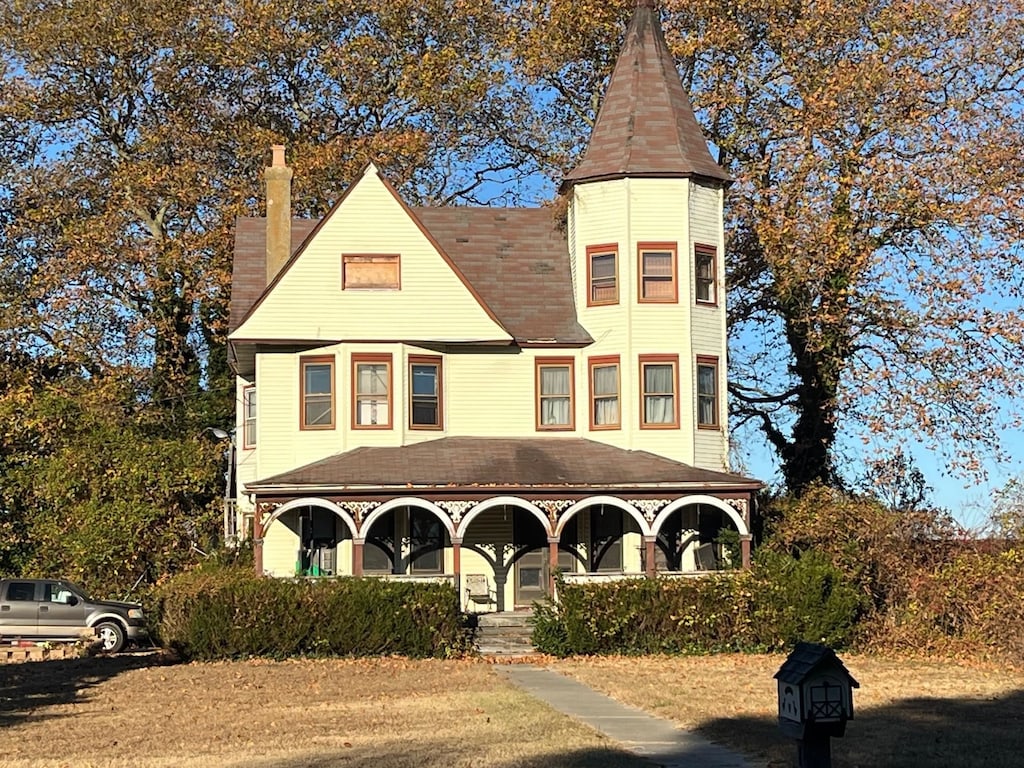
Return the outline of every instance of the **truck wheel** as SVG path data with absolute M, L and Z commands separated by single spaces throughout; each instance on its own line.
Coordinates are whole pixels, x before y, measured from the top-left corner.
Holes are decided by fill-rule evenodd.
M 116 621 L 106 621 L 97 625 L 95 628 L 96 633 L 101 643 L 102 651 L 110 653 L 116 653 L 124 647 L 125 641 L 125 631 Z

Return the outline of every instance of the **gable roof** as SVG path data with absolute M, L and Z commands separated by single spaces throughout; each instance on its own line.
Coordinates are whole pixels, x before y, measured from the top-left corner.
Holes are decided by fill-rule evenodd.
M 575 183 L 625 177 L 696 177 L 719 183 L 728 183 L 731 179 L 712 157 L 681 82 L 675 62 L 664 36 L 658 11 L 651 0 L 640 0 L 627 30 L 622 48 L 607 87 L 585 154 L 576 168 L 566 175 L 562 185 L 563 189 Z
M 632 451 L 580 438 L 498 438 L 448 437 L 400 447 L 361 447 L 246 485 L 249 490 L 266 491 L 283 488 L 352 489 L 409 487 L 466 488 L 527 488 L 550 487 L 564 490 L 602 488 L 675 488 L 727 490 L 753 490 L 761 487 L 761 482 L 739 475 L 701 469 L 644 451 Z
M 411 207 L 410 211 L 451 260 L 516 341 L 522 343 L 543 341 L 582 345 L 593 340 L 576 318 L 566 236 L 557 224 L 554 213 L 549 209 L 451 207 L 447 208 Z M 236 228 L 229 330 L 235 331 L 265 290 L 265 254 L 266 220 L 262 218 L 238 218 Z M 293 254 L 320 223 L 317 219 L 292 219 L 292 248 Z

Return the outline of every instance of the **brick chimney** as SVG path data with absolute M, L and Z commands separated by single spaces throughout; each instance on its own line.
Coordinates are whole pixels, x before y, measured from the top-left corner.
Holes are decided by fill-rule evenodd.
M 291 255 L 291 183 L 293 172 L 285 163 L 285 147 L 281 145 L 272 145 L 272 165 L 265 169 L 266 201 L 266 281 L 268 286 Z

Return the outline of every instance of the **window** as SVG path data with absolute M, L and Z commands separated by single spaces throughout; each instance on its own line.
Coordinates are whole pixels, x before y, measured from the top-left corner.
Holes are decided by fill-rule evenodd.
M 342 258 L 342 286 L 344 290 L 359 289 L 400 289 L 400 259 L 398 255 L 372 254 L 345 254 Z
M 649 355 L 640 357 L 642 403 L 641 410 L 641 428 L 677 428 L 679 423 L 677 392 L 678 388 L 678 360 L 677 356 L 657 355 Z
M 573 408 L 573 360 L 569 358 L 548 358 L 536 360 L 537 429 L 550 430 L 564 429 L 569 430 L 574 429 Z
M 697 356 L 697 423 L 699 428 L 719 428 L 718 382 L 718 359 L 715 357 Z
M 659 302 L 672 303 L 677 301 L 676 266 L 676 243 L 642 243 L 638 246 L 640 275 L 639 284 L 639 301 L 644 302 Z
M 443 428 L 441 404 L 442 363 L 440 358 L 410 356 L 409 361 L 409 375 L 410 379 L 409 390 L 409 419 L 410 429 L 439 429 Z
M 694 251 L 695 279 L 695 287 L 696 299 L 698 303 L 717 304 L 716 274 L 717 250 L 712 246 L 697 244 Z
M 302 384 L 301 421 L 301 429 L 333 429 L 335 425 L 334 418 L 334 357 L 302 358 L 300 362 Z
M 589 292 L 587 302 L 587 306 L 614 304 L 618 303 L 617 268 L 617 247 L 613 245 L 587 246 L 587 263 Z
M 617 356 L 592 358 L 589 360 L 591 405 L 590 412 L 590 429 L 617 429 L 621 426 L 619 396 L 619 360 Z
M 255 447 L 256 443 L 256 388 L 252 386 L 243 388 L 243 448 L 247 449 Z
M 391 394 L 391 355 L 357 355 L 352 356 L 353 366 L 353 429 L 390 429 L 392 424 Z

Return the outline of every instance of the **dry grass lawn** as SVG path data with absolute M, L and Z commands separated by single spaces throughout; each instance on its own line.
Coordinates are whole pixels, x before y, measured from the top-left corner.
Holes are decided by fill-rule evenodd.
M 0 768 L 130 766 L 134 768 L 222 766 L 257 768 L 640 768 L 648 764 L 623 752 L 618 746 L 511 687 L 489 664 L 471 661 L 337 660 L 161 665 L 155 656 L 125 655 L 117 658 L 38 662 L 0 666 Z M 996 768 L 1024 765 L 1024 673 L 987 666 L 849 656 L 843 659 L 863 687 L 855 695 L 856 717 L 844 739 L 833 741 L 834 766 Z M 618 698 L 703 732 L 706 736 L 750 753 L 758 764 L 794 766 L 795 746 L 777 733 L 773 675 L 783 660 L 774 656 L 721 656 L 694 658 L 591 659 L 550 662 L 552 666 Z
M 844 663 L 862 687 L 854 693 L 855 719 L 848 726 L 845 738 L 832 740 L 834 768 L 920 768 L 931 765 L 946 768 L 1005 768 L 1024 766 L 1024 672 L 986 664 L 967 664 L 944 661 L 898 660 L 843 654 Z M 722 656 L 710 657 L 664 658 L 603 658 L 557 662 L 556 668 L 614 697 L 702 732 L 707 737 L 741 750 L 774 767 L 795 765 L 795 745 L 778 734 L 775 674 L 785 657 L 779 656 Z
M 477 662 L 312 660 L 277 663 L 264 661 L 156 666 L 154 656 L 123 655 L 119 657 L 0 665 L 0 766 L 7 768 L 122 766 L 134 768 L 232 766 L 251 768 L 561 768 L 640 768 L 645 764 L 603 737 L 542 705 L 499 678 L 489 665 Z

